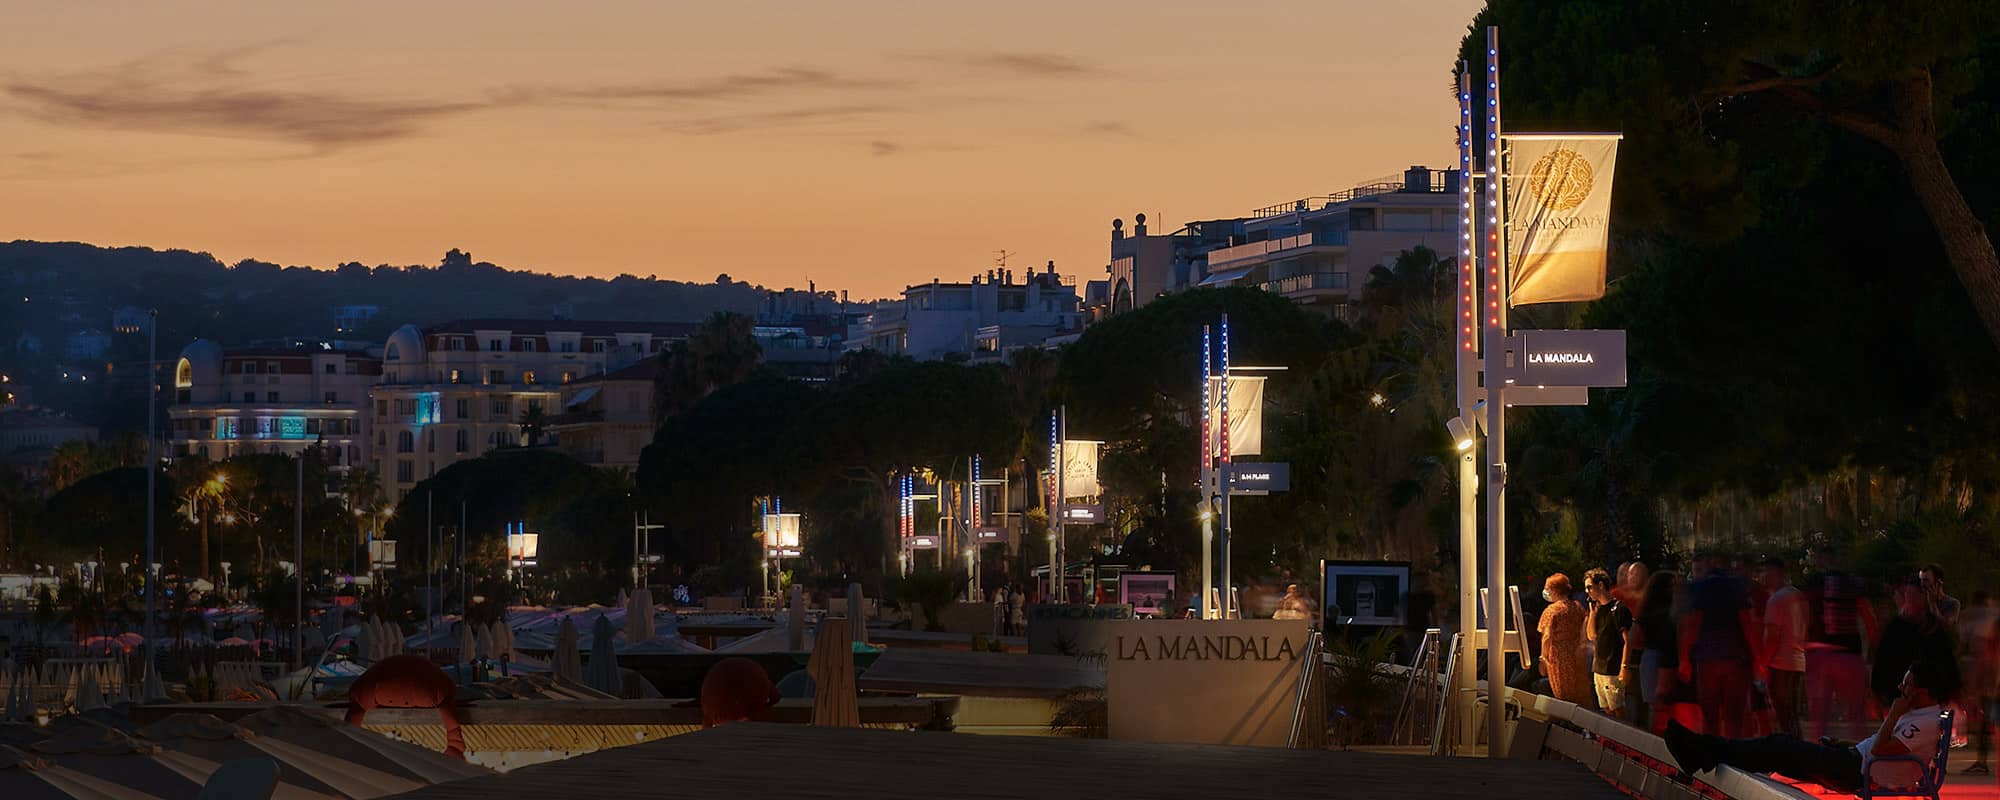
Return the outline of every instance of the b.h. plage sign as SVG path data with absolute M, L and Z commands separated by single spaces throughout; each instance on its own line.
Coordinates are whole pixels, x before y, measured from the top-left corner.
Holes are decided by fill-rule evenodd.
M 1515 385 L 1561 387 L 1623 387 L 1627 385 L 1626 332 L 1621 330 L 1523 330 L 1513 337 L 1512 379 Z
M 1112 639 L 1106 652 L 1109 735 L 1114 739 L 1286 747 L 1309 630 L 1307 621 L 1247 620 L 1218 621 L 1171 620 L 1109 623 Z

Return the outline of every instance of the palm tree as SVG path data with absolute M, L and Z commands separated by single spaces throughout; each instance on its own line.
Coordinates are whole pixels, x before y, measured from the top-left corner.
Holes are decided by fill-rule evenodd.
M 73 440 L 58 444 L 52 450 L 45 473 L 50 493 L 59 492 L 91 473 L 92 449 L 88 442 L 81 440 Z
M 763 350 L 754 335 L 754 322 L 748 316 L 730 312 L 718 312 L 703 323 L 702 328 L 686 341 L 678 342 L 660 355 L 660 369 L 655 379 L 655 419 L 656 425 L 691 408 L 714 390 L 747 380 L 761 362 Z
M 530 404 L 521 414 L 518 421 L 519 431 L 530 447 L 538 445 L 545 432 L 547 416 L 540 404 Z

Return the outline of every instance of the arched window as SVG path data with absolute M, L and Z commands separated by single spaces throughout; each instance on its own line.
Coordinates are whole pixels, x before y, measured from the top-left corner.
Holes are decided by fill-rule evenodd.
M 392 342 L 387 345 L 385 355 L 386 360 L 393 361 L 400 361 L 399 347 L 396 343 Z
M 182 357 L 177 364 L 175 382 L 176 388 L 189 388 L 193 386 L 192 375 L 192 365 L 188 359 Z

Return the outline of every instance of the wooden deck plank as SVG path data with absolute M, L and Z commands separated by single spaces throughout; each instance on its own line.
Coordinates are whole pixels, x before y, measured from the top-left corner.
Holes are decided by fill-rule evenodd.
M 443 800 L 486 800 L 495 797 L 687 798 L 691 797 L 928 798 L 948 796 L 984 799 L 1082 797 L 1191 798 L 1253 797 L 1503 799 L 1611 800 L 1622 795 L 1578 764 L 1554 761 L 1512 761 L 1070 739 L 1040 739 L 747 724 L 736 724 L 661 741 L 611 750 L 495 776 L 431 786 L 398 797 Z

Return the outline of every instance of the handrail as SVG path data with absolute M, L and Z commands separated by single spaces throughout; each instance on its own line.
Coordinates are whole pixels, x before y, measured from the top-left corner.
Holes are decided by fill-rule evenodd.
M 1324 668 L 1320 656 L 1324 649 L 1323 637 L 1318 628 L 1310 631 L 1305 649 L 1300 661 L 1300 674 L 1297 684 L 1292 718 L 1286 745 L 1293 749 L 1308 747 L 1305 735 L 1308 707 L 1313 687 L 1318 683 L 1317 676 Z M 1324 710 L 1320 709 L 1320 716 L 1324 725 Z

